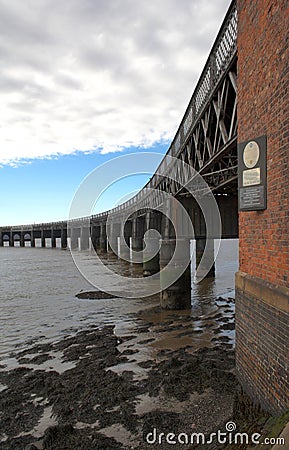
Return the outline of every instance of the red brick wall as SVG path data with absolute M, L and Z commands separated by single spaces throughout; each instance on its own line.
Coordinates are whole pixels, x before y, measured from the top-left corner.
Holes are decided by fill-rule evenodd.
M 237 0 L 238 10 L 238 141 L 241 142 L 265 134 L 267 135 L 267 163 L 268 177 L 267 210 L 258 212 L 241 212 L 239 219 L 240 256 L 240 270 L 249 274 L 278 285 L 289 287 L 289 111 L 288 80 L 289 64 L 288 57 L 289 37 L 288 33 L 289 15 L 288 0 Z
M 278 290 L 273 287 L 268 287 L 266 283 L 246 276 L 239 273 L 236 277 L 236 362 L 238 378 L 248 395 L 265 409 L 276 415 L 287 410 L 289 403 L 288 345 L 289 339 L 289 315 L 286 309 L 287 299 L 283 289 Z

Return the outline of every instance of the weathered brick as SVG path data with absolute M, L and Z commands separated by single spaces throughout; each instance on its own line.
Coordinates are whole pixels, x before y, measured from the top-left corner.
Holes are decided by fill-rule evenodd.
M 259 279 L 270 283 L 270 289 L 262 299 L 264 293 L 257 282 L 255 292 L 252 283 L 247 293 L 245 288 L 236 288 L 236 358 L 238 376 L 248 393 L 262 404 L 265 408 L 277 413 L 288 406 L 289 401 L 288 360 L 288 299 L 280 298 L 280 303 L 270 299 L 277 288 L 289 289 L 289 153 L 288 40 L 289 7 L 287 0 L 264 0 L 260 2 L 237 0 L 238 18 L 238 141 L 242 142 L 264 134 L 267 136 L 267 210 L 257 212 L 240 212 L 239 217 L 239 253 L 240 271 L 255 279 Z

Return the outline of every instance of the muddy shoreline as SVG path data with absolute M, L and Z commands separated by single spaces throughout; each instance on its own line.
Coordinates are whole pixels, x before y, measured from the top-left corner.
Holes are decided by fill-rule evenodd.
M 198 318 L 190 315 L 172 314 L 154 322 L 154 317 L 162 317 L 158 307 L 140 312 L 136 321 L 138 325 L 131 334 L 117 335 L 114 325 L 99 327 L 89 327 L 55 342 L 33 345 L 14 354 L 19 366 L 10 371 L 1 366 L 0 377 L 0 450 L 44 449 L 49 450 L 141 449 L 156 448 L 163 449 L 172 448 L 171 444 L 150 444 L 147 436 L 155 430 L 159 433 L 183 433 L 202 432 L 207 434 L 222 428 L 233 416 L 238 385 L 234 373 L 234 345 L 226 333 L 234 328 L 232 313 L 227 301 L 222 301 L 216 313 L 205 318 L 201 328 Z M 178 349 L 157 340 L 157 334 L 168 329 L 180 345 Z M 195 349 L 194 341 L 211 326 L 210 345 Z M 188 445 L 173 445 L 173 448 L 192 448 Z M 209 445 L 210 449 L 219 448 Z

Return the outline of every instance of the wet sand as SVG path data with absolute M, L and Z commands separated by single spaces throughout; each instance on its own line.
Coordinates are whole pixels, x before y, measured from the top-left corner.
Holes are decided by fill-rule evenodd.
M 55 342 L 35 344 L 10 356 L 14 361 L 14 369 L 2 365 L 0 374 L 0 450 L 43 449 L 57 450 L 66 449 L 72 450 L 172 448 L 171 444 L 153 445 L 147 442 L 147 436 L 156 429 L 158 433 L 187 433 L 198 432 L 209 433 L 223 426 L 232 416 L 237 383 L 234 374 L 234 299 L 219 299 L 212 300 L 200 313 L 198 307 L 189 311 L 163 311 L 157 306 L 133 314 L 126 328 L 111 325 L 102 327 L 91 326 Z M 190 448 L 185 445 L 173 445 L 174 448 Z

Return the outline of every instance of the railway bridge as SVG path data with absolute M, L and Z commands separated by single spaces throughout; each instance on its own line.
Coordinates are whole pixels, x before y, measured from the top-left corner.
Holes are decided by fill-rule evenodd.
M 46 246 L 96 251 L 99 256 L 108 253 L 143 265 L 144 276 L 151 276 L 166 268 L 177 246 L 181 255 L 189 255 L 189 241 L 193 236 L 196 241 L 196 258 L 200 276 L 214 276 L 214 239 L 239 237 L 239 270 L 236 275 L 236 353 L 238 377 L 246 392 L 266 409 L 276 414 L 288 408 L 289 399 L 288 368 L 289 258 L 289 239 L 288 230 L 289 208 L 288 171 L 289 164 L 288 63 L 288 5 L 286 1 L 265 0 L 261 2 L 248 2 L 244 0 L 234 0 L 231 4 L 173 141 L 155 173 L 145 187 L 131 199 L 110 211 L 53 223 L 0 227 L 0 245 Z M 179 257 L 177 265 L 184 266 L 174 283 L 161 288 L 160 300 L 163 308 L 180 309 L 190 307 L 190 272 L 186 268 L 188 262 Z M 202 207 L 202 200 L 209 195 L 217 207 L 218 215 L 210 214 L 211 208 Z M 146 244 L 152 229 L 151 242 L 158 242 L 151 251 Z M 194 236 L 184 225 L 186 216 L 192 224 Z

